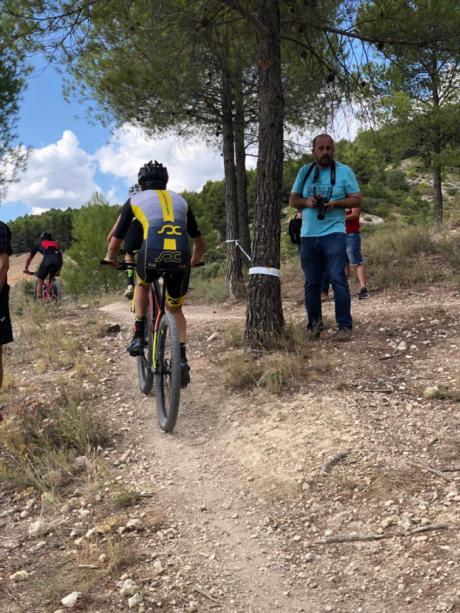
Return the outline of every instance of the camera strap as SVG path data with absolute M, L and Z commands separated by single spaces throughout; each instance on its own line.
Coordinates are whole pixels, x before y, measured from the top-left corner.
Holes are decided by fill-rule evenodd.
M 331 188 L 330 193 L 328 197 L 330 199 L 332 195 L 333 190 L 336 180 L 336 163 L 332 159 L 330 167 L 330 180 Z M 315 170 L 312 183 L 314 184 L 318 182 L 320 173 L 319 165 L 315 163 Z M 314 195 L 316 198 L 316 188 L 314 185 Z M 307 178 L 310 173 L 311 169 L 310 168 Z
M 303 194 L 305 187 L 307 181 L 312 172 L 317 165 L 316 163 L 312 163 L 309 168 L 306 174 L 303 184 L 302 189 L 300 192 L 300 193 L 303 198 Z

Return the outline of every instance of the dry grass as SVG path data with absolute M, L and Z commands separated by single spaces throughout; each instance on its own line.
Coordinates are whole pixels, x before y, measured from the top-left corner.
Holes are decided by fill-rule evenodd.
M 16 489 L 21 490 L 31 486 L 40 492 L 56 492 L 75 479 L 82 469 L 75 461 L 76 457 L 84 455 L 97 446 L 104 446 L 108 440 L 108 433 L 105 422 L 90 409 L 80 405 L 59 403 L 54 406 L 44 405 L 37 405 L 26 407 L 0 424 L 0 478 Z
M 314 381 L 318 381 L 334 367 L 328 354 L 318 352 L 318 346 L 314 344 L 305 337 L 305 327 L 303 323 L 287 324 L 284 335 L 277 340 L 278 350 L 256 357 L 250 354 L 242 355 L 241 351 L 235 352 L 226 364 L 226 386 L 235 390 L 248 390 L 258 387 L 264 387 L 274 394 L 279 394 L 284 391 L 295 391 L 303 385 Z
M 86 566 L 94 566 L 97 571 L 99 575 L 109 574 L 122 571 L 133 565 L 139 557 L 134 546 L 115 536 L 110 535 L 103 537 L 94 537 L 93 539 L 85 541 L 76 553 L 75 560 L 77 567 Z M 75 551 L 72 547 L 71 552 Z
M 244 328 L 243 324 L 238 324 L 234 323 L 236 324 L 232 324 L 225 329 L 223 335 L 223 348 L 228 349 L 235 349 L 244 347 Z
M 121 509 L 128 508 L 137 504 L 138 504 L 141 499 L 141 497 L 138 492 L 124 488 L 122 488 L 114 493 L 113 497 L 113 501 L 115 508 Z
M 94 571 L 91 573 L 73 566 L 67 562 L 56 560 L 54 564 L 50 565 L 51 572 L 45 576 L 38 576 L 28 582 L 27 587 L 35 603 L 42 605 L 46 603 L 55 608 L 56 603 L 60 601 L 65 596 L 72 592 L 76 591 L 81 592 L 83 596 L 79 601 L 79 608 L 85 605 L 88 599 L 87 597 L 94 589 L 98 583 L 99 577 Z
M 403 227 L 395 226 L 382 229 L 363 237 L 363 252 L 365 256 L 370 286 L 382 288 L 409 287 L 416 285 L 444 281 L 450 282 L 455 278 L 459 279 L 460 251 L 457 238 L 448 234 L 436 234 L 427 226 L 415 226 Z
M 32 365 L 38 374 L 53 370 L 53 385 L 30 372 L 27 379 L 28 391 L 36 400 L 12 398 L 10 414 L 0 425 L 0 478 L 16 489 L 21 490 L 30 486 L 42 493 L 46 492 L 51 498 L 67 484 L 77 478 L 82 469 L 75 462 L 75 458 L 86 454 L 99 445 L 104 446 L 108 440 L 106 421 L 89 404 L 88 392 L 84 381 L 97 378 L 99 369 L 92 354 L 84 353 L 82 344 L 85 337 L 91 343 L 92 329 L 86 326 L 82 334 L 76 325 L 70 326 L 72 314 L 63 307 L 56 311 L 45 308 L 42 304 L 27 300 L 23 295 L 15 293 L 14 304 L 20 306 L 22 315 L 16 319 L 19 329 L 15 342 L 15 351 L 11 355 L 14 364 L 9 368 L 21 371 L 25 365 L 29 372 Z M 72 368 L 71 379 L 66 372 Z
M 429 474 L 413 466 L 386 466 L 373 467 L 366 475 L 368 484 L 365 488 L 361 488 L 361 493 L 367 497 L 374 497 L 378 499 L 413 494 L 422 490 L 430 485 L 432 479 Z

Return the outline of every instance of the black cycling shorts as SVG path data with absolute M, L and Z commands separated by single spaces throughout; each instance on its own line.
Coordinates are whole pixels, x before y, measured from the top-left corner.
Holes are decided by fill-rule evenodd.
M 0 293 L 0 345 L 4 345 L 13 341 L 12 329 L 9 311 L 9 294 L 10 288 L 8 284 L 5 284 Z
M 53 254 L 54 255 L 46 255 L 44 256 L 37 272 L 37 277 L 42 280 L 46 279 L 48 275 L 53 276 L 57 276 L 62 266 L 62 256 Z
M 123 248 L 125 253 L 131 255 L 141 249 L 143 241 L 143 229 L 141 223 L 135 218 L 131 223 L 125 236 Z
M 139 284 L 146 285 L 158 279 L 162 276 L 166 285 L 166 302 L 172 307 L 177 307 L 183 305 L 188 290 L 190 275 L 190 266 L 183 270 L 173 270 L 165 272 L 146 269 L 143 263 L 142 251 L 139 255 L 136 266 L 136 271 Z

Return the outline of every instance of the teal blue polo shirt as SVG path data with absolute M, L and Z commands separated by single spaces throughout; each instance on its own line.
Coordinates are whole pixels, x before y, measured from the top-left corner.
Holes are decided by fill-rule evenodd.
M 320 169 L 318 180 L 314 182 L 314 169 L 305 183 L 305 179 L 311 164 L 304 165 L 299 171 L 291 191 L 300 195 L 305 199 L 315 195 L 320 195 L 331 200 L 340 200 L 352 193 L 360 193 L 360 188 L 354 173 L 349 166 L 336 161 L 336 177 L 334 186 L 331 185 L 331 171 L 329 167 Z M 345 224 L 346 208 L 334 208 L 326 212 L 325 220 L 317 220 L 317 209 L 305 208 L 302 213 L 301 237 L 316 237 L 323 236 L 333 233 L 346 233 Z

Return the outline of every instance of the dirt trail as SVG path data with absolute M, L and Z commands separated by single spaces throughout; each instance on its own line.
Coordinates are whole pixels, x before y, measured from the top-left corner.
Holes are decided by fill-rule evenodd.
M 163 435 L 151 421 L 153 397 L 143 401 L 142 451 L 148 459 L 142 469 L 161 486 L 160 506 L 167 509 L 168 520 L 178 527 L 180 559 L 214 600 L 202 596 L 199 611 L 216 610 L 240 612 L 394 611 L 451 610 L 456 598 L 452 582 L 458 562 L 451 547 L 458 521 L 451 506 L 459 499 L 455 481 L 447 482 L 413 466 L 413 462 L 450 471 L 457 460 L 451 453 L 458 431 L 454 416 L 455 402 L 423 399 L 422 390 L 433 381 L 450 385 L 458 374 L 460 298 L 455 295 L 437 296 L 428 292 L 416 298 L 383 297 L 354 305 L 356 337 L 352 343 L 338 348 L 323 340 L 313 350 L 335 364 L 333 372 L 297 393 L 277 399 L 261 388 L 246 396 L 223 389 L 226 350 L 219 341 L 227 325 L 243 324 L 244 312 L 241 307 L 192 307 L 187 310 L 192 383 L 184 395 L 175 435 Z M 321 538 L 339 534 L 377 535 L 377 539 L 349 544 L 315 545 Z M 326 478 L 318 471 L 322 463 L 342 449 L 350 449 L 350 456 Z M 118 304 L 104 307 L 105 312 L 129 325 L 131 318 L 126 306 Z M 443 523 L 450 529 L 410 535 L 408 530 Z M 135 367 L 126 356 L 126 365 L 135 382 Z M 207 343 L 206 339 L 217 329 L 219 339 Z M 138 393 L 134 382 L 127 396 L 135 398 Z M 298 312 L 298 306 L 288 304 L 287 311 Z M 433 575 L 433 559 L 441 570 Z M 401 355 L 392 355 L 399 344 Z M 130 408 L 137 411 L 135 399 Z

